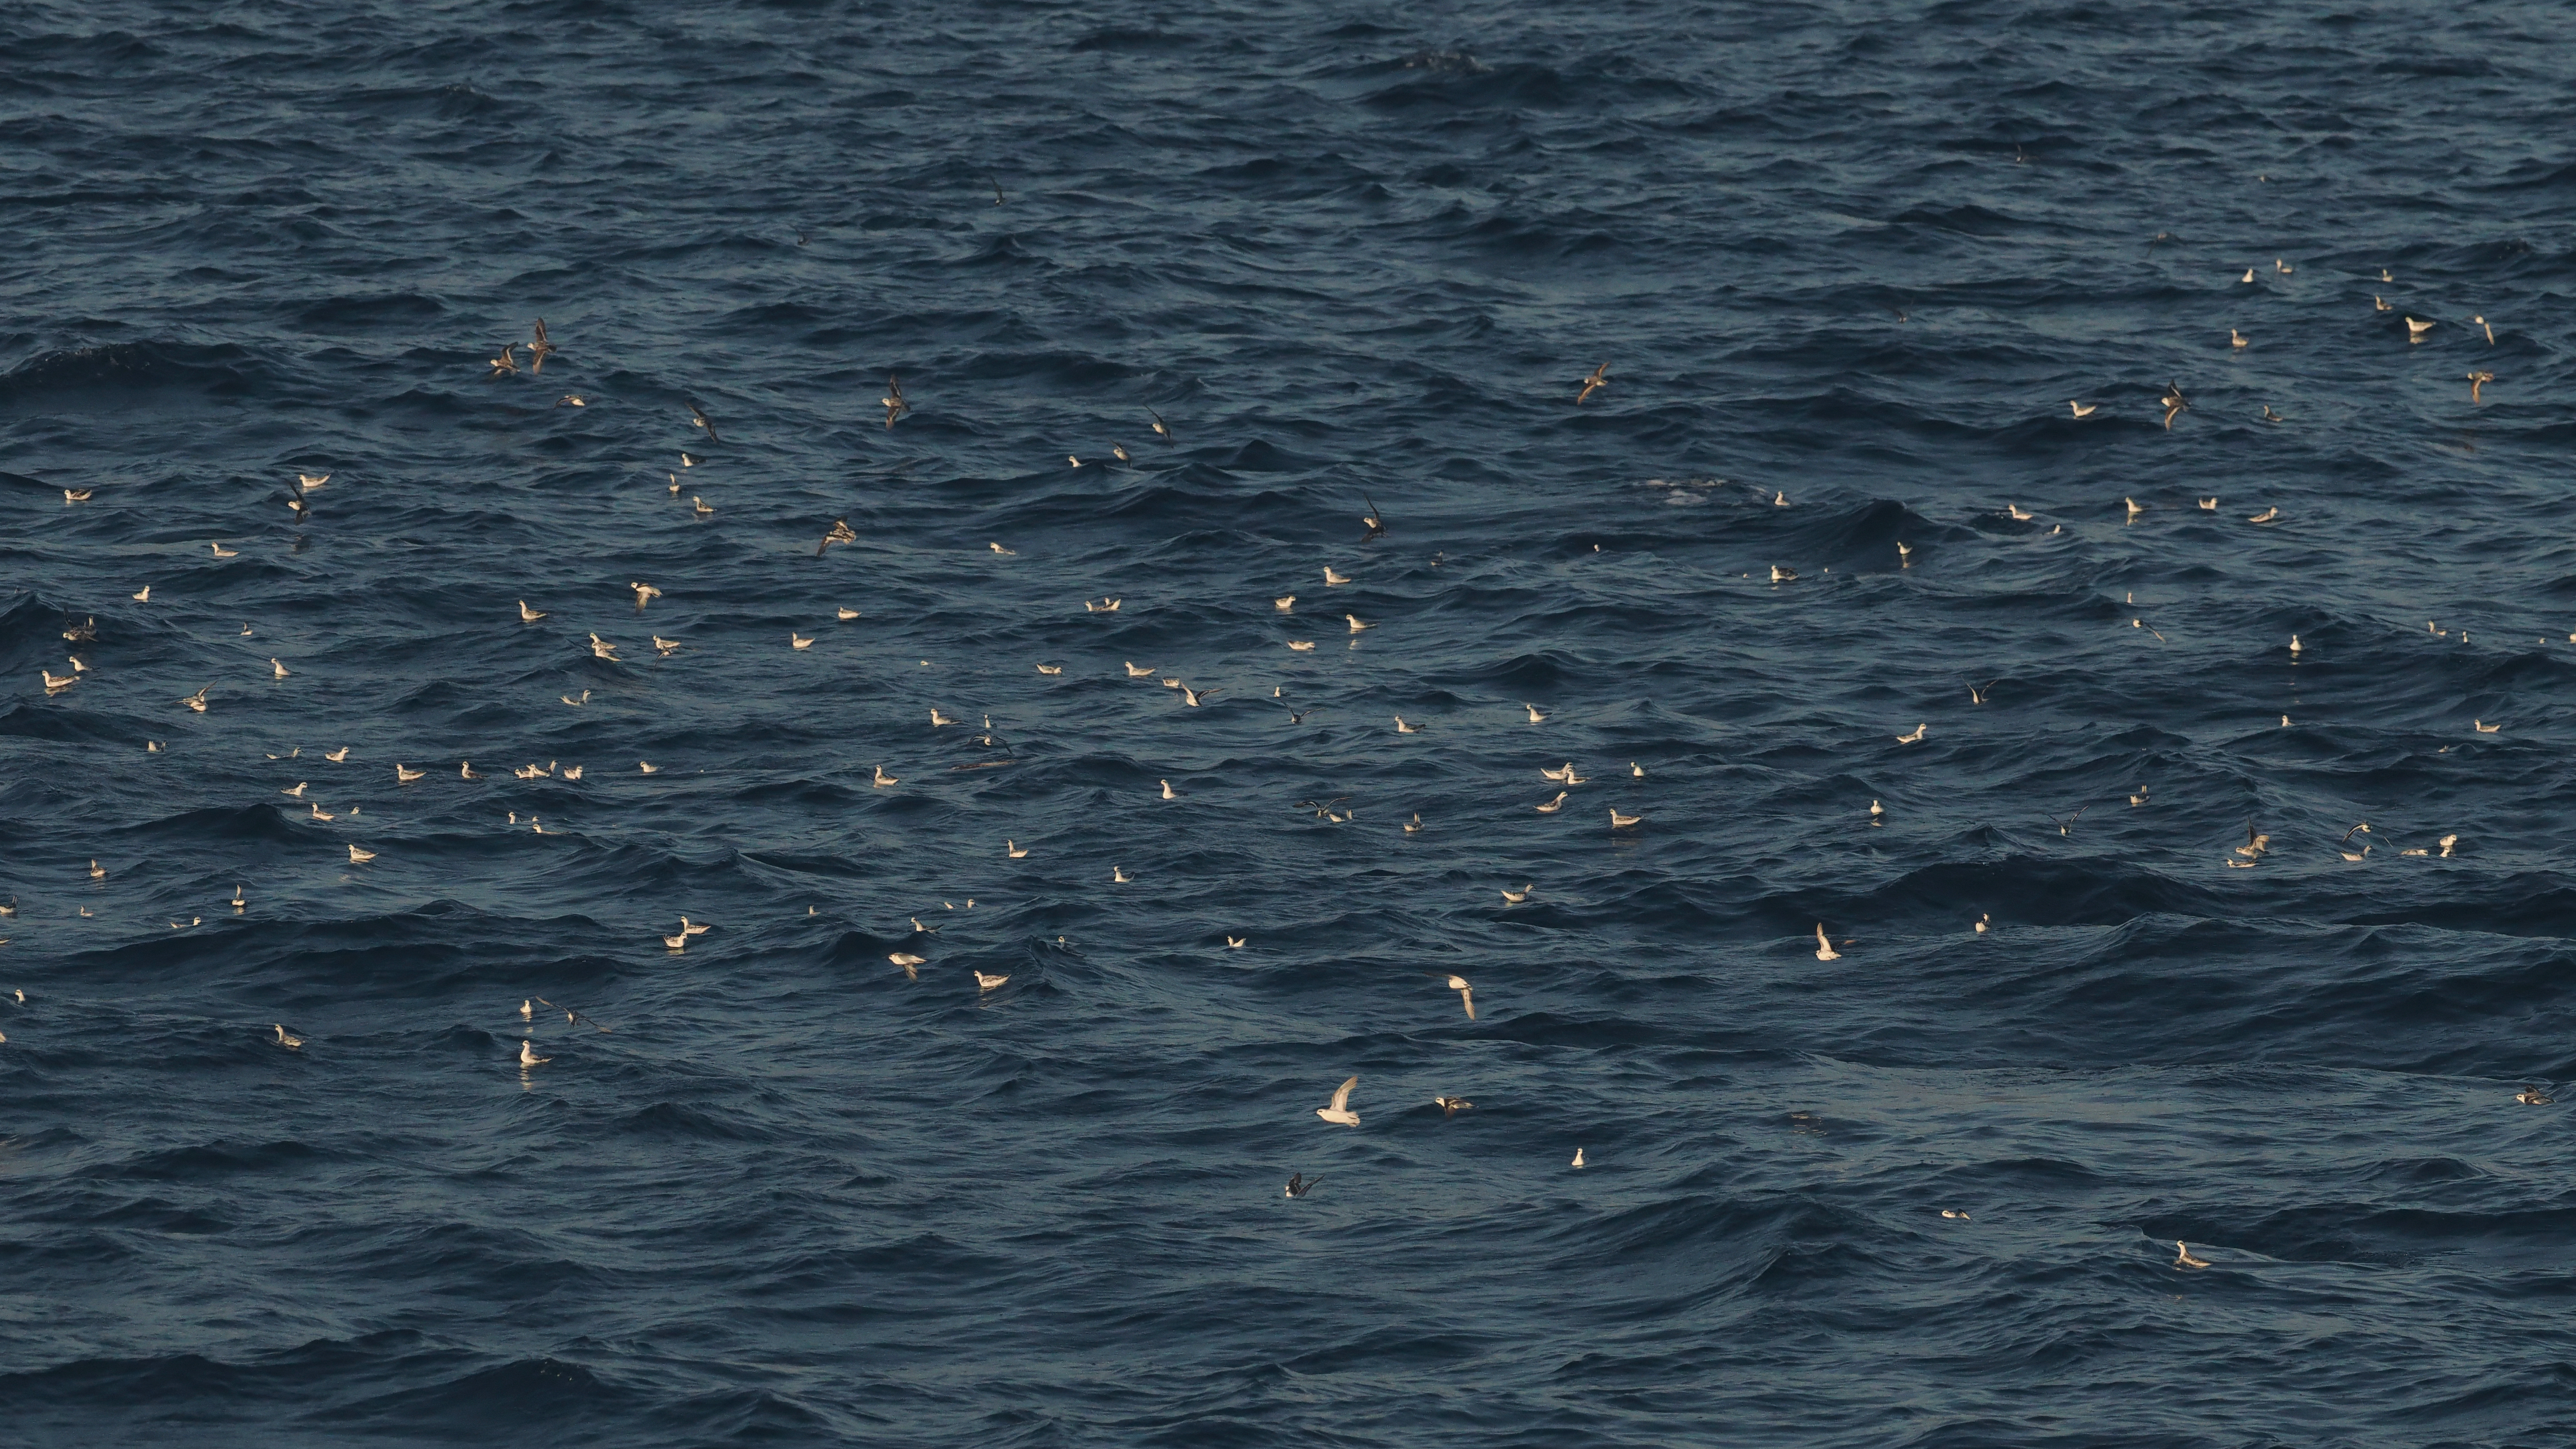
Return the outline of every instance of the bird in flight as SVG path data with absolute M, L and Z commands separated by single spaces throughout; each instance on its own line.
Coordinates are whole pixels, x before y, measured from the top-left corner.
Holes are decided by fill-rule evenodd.
M 701 405 L 693 399 L 687 399 L 686 404 L 692 416 L 693 426 L 705 431 L 708 443 L 720 443 L 721 440 Z
M 550 342 L 545 321 L 540 318 L 535 320 L 533 327 L 533 337 L 529 347 L 531 355 L 531 374 L 541 373 L 546 358 L 558 349 Z M 583 405 L 576 399 L 574 405 Z
M 1449 973 L 1424 973 L 1436 979 L 1444 980 L 1448 988 L 1461 994 L 1463 1006 L 1468 1019 L 1475 1020 L 1475 1014 L 1471 985 L 1463 977 Z
M 1580 380 L 1580 390 L 1575 404 L 1579 406 L 1595 391 L 1606 385 L 1606 376 L 1608 364 L 1606 362 Z
M 912 410 L 900 386 L 899 376 L 890 375 L 887 394 L 880 399 L 881 405 L 886 408 L 885 426 L 890 429 L 898 418 Z
M 1358 1114 L 1347 1107 L 1349 1099 L 1359 1077 L 1354 1075 L 1341 1084 L 1334 1093 L 1328 1106 L 1315 1109 L 1316 1115 L 1329 1123 L 1353 1127 L 1359 1126 L 1360 1120 Z

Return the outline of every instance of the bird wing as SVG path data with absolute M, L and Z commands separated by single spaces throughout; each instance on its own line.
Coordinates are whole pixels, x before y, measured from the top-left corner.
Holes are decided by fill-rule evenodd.
M 1341 1084 L 1332 1097 L 1330 1105 L 1332 1110 L 1338 1112 L 1347 1111 L 1348 1099 L 1357 1082 L 1358 1078 L 1354 1075 Z
M 1475 1020 L 1475 1009 L 1472 996 L 1472 988 L 1462 990 L 1462 1001 L 1467 1017 L 1471 1020 Z

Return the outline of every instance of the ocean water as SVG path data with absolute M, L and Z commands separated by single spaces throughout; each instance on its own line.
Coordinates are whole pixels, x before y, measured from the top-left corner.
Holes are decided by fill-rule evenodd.
M 2089 4 L 1441 6 L 222 4 L 33 1 L 0 10 L 0 899 L 0 1443 L 1532 1446 L 2549 1445 L 2576 1437 L 2568 1108 L 2515 1100 L 2576 1075 L 2570 925 L 2576 12 L 2562 4 L 2125 8 Z M 1314 1115 L 1350 1076 L 1356 1128 Z

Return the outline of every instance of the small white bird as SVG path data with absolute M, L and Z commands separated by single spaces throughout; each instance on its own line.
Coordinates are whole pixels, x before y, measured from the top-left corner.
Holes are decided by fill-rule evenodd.
M 1538 813 L 1556 813 L 1561 810 L 1568 797 L 1568 792 L 1559 791 L 1553 800 L 1539 804 L 1535 808 Z
M 2146 511 L 2143 506 L 2136 504 L 2132 498 L 2124 498 L 2127 516 L 2132 519 L 2141 516 Z
M 2304 651 L 2298 635 L 2294 633 L 2291 638 L 2289 645 L 2289 653 L 2295 657 Z
M 131 596 L 136 602 L 148 602 L 151 590 L 148 584 L 140 591 Z
M 1127 676 L 1131 678 L 1142 678 L 1153 677 L 1157 671 L 1152 667 L 1141 667 L 1134 665 L 1131 661 L 1124 664 Z
M 1611 822 L 1613 829 L 1632 828 L 1645 822 L 1643 815 L 1624 815 L 1612 806 L 1610 812 Z
M 350 862 L 354 864 L 361 864 L 369 862 L 376 858 L 376 852 L 362 850 L 353 844 L 347 847 Z
M 524 998 L 520 1012 L 524 1021 L 532 1021 L 533 1015 L 532 1001 Z
M 856 609 L 843 606 L 836 609 L 836 619 L 845 622 L 861 618 L 861 612 Z
M 987 545 L 994 554 L 1002 556 L 1016 556 L 1016 551 L 1008 549 L 996 542 L 992 542 Z
M 1351 579 L 1347 576 L 1338 573 L 1328 564 L 1323 571 L 1324 582 L 1329 586 L 1336 586 L 1349 583 Z
M 1229 935 L 1225 937 L 1227 946 L 1231 949 L 1241 949 L 1248 943 L 1248 937 L 1237 937 Z
M 1868 812 L 1874 822 L 1881 821 L 1885 813 L 1881 802 L 1873 798 Z
M 276 1044 L 289 1049 L 300 1049 L 305 1043 L 305 1039 L 288 1034 L 281 1024 L 274 1024 Z
M 339 750 L 325 753 L 324 757 L 328 762 L 337 763 L 345 763 L 353 747 L 343 746 Z
M 1980 917 L 1973 927 L 1975 934 L 1984 934 L 1988 932 L 1990 924 L 1990 913 L 1981 913 Z
M 2278 507 L 2268 507 L 2265 511 L 2257 515 L 2249 516 L 2247 521 L 2258 524 L 2266 524 L 2274 522 L 2280 517 Z
M 1361 621 L 1354 615 L 1346 614 L 1350 632 L 1355 633 L 1376 627 L 1376 625 Z
M 1274 598 L 1274 608 L 1279 611 L 1284 612 L 1292 611 L 1297 596 L 1290 594 L 1290 595 Z
M 1829 962 L 1840 959 L 1840 953 L 1835 950 L 1825 932 L 1823 925 L 1820 921 L 1816 926 L 1815 931 L 1817 941 L 1816 960 Z
M 606 660 L 617 661 L 616 651 L 617 646 L 604 640 L 594 632 L 588 635 L 595 657 Z
M 551 1062 L 551 1057 L 541 1057 L 536 1055 L 533 1050 L 532 1040 L 523 1039 L 522 1048 L 518 1063 L 524 1068 Z
M 1345 1081 L 1334 1093 L 1328 1106 L 1315 1109 L 1316 1115 L 1329 1123 L 1353 1127 L 1359 1126 L 1360 1120 L 1359 1115 L 1348 1108 L 1349 1098 L 1359 1078 L 1355 1075 Z
M 2237 329 L 2231 328 L 2231 349 L 2236 350 L 2244 350 L 2249 344 L 2249 339 L 2242 335 Z
M 279 793 L 300 798 L 307 787 L 307 782 L 299 782 L 296 786 L 283 789 Z
M 1302 641 L 1292 640 L 1287 642 L 1287 647 L 1293 652 L 1312 652 L 1316 646 L 1313 641 Z
M 976 969 L 973 973 L 979 985 L 979 994 L 990 992 L 1005 984 L 1010 978 L 1007 974 L 999 975 L 988 974 Z
M 1465 1013 L 1470 1020 L 1475 1019 L 1475 1011 L 1472 997 L 1472 987 L 1463 977 L 1449 973 L 1427 973 L 1438 979 L 1445 980 L 1447 988 L 1460 993 Z
M 2098 410 L 2098 404 L 2086 404 L 2070 400 L 2069 404 L 2073 417 L 2077 419 L 2088 417 Z
M 918 966 L 926 963 L 926 958 L 917 954 L 902 952 L 894 952 L 889 955 L 888 959 L 906 972 L 908 979 L 918 980 Z
M 213 552 L 213 556 L 219 559 L 237 557 L 239 551 L 226 549 L 218 542 L 210 542 L 210 547 Z
M 955 718 L 944 716 L 935 706 L 930 709 L 931 722 L 934 728 L 953 725 L 958 722 Z
M 1042 664 L 1038 664 L 1035 669 L 1043 676 L 1060 676 L 1063 672 L 1063 666 L 1049 666 Z
M 1579 1147 L 1571 1161 L 1571 1167 L 1578 1169 L 1583 1168 L 1587 1165 L 1583 1149 Z
M 1770 581 L 1775 584 L 1797 580 L 1799 576 L 1794 570 L 1773 564 L 1770 569 Z
M 791 628 L 791 647 L 796 650 L 803 650 L 810 647 L 814 640 L 810 637 L 799 636 Z
M 2420 339 L 2434 327 L 2435 323 L 2430 321 L 2421 321 L 2410 316 L 2404 319 L 2410 335 L 2410 341 Z
M 1632 762 L 1631 766 L 1632 778 L 1644 778 L 1646 773 L 1638 763 Z
M 2249 284 L 2255 281 L 2255 271 L 2253 267 L 2249 266 L 2243 275 L 2241 281 Z
M 646 583 L 630 581 L 629 588 L 635 593 L 637 609 L 642 610 L 651 599 L 661 597 L 663 592 L 659 588 Z
M 1120 867 L 1113 865 L 1113 883 L 1130 883 L 1131 878 L 1126 876 Z
M 1928 724 L 1919 723 L 1915 731 L 1894 737 L 1897 742 L 1909 744 L 1922 742 L 1928 729 Z
M 289 677 L 290 672 L 273 656 L 270 661 L 272 665 L 274 678 L 279 679 Z
M 886 773 L 881 765 L 873 766 L 873 775 L 872 784 L 877 787 L 889 787 L 899 783 L 899 779 Z
M 1015 841 L 1006 839 L 1006 854 L 1008 858 L 1017 859 L 1026 857 L 1029 852 L 1027 848 L 1017 847 Z
M 2197 506 L 2202 511 L 2216 511 L 2218 506 L 2218 500 L 2215 496 L 2197 500 Z
M 1534 724 L 1543 722 L 1548 716 L 1536 707 L 1525 703 L 1525 708 L 1528 714 L 1528 722 Z
M 1516 893 L 1507 888 L 1500 888 L 1500 893 L 1507 903 L 1516 904 L 1525 902 L 1534 885 L 1526 883 L 1522 891 Z
M 1185 685 L 1180 688 L 1187 706 L 1198 707 L 1204 699 L 1220 692 L 1220 689 L 1193 689 Z
M 659 767 L 647 762 L 639 761 L 639 772 L 648 775 L 658 773 Z
M 2211 1266 L 2208 1261 L 2191 1254 L 2186 1244 L 2177 1240 L 2178 1255 L 2173 1266 L 2185 1269 L 2204 1269 Z
M 427 770 L 412 770 L 397 762 L 396 769 L 398 783 L 410 783 L 425 777 Z
M 1161 798 L 1167 800 L 1175 800 L 1179 798 L 1178 794 L 1169 783 L 1167 779 L 1157 781 L 1161 787 Z
M 1408 734 L 1421 732 L 1421 727 L 1409 724 L 1398 715 L 1394 717 L 1397 732 L 1401 734 Z

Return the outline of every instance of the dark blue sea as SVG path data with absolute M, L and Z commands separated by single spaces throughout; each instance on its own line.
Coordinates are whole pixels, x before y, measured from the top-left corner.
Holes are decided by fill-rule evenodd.
M 2576 1441 L 2575 917 L 2576 9 L 2565 3 L 2125 7 L 2075 0 L 1930 4 L 1246 5 L 22 0 L 0 14 L 0 1159 L 0 1442 L 11 1445 L 1790 1446 L 2552 1446 Z

